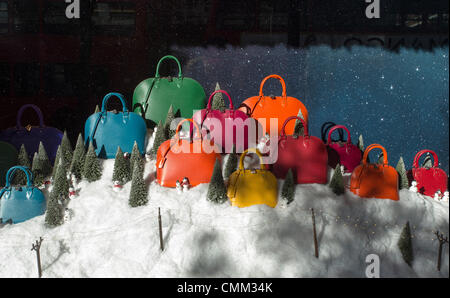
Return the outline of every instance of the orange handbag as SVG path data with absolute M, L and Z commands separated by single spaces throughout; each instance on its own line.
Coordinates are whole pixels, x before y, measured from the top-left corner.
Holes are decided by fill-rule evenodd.
M 221 160 L 220 149 L 214 145 L 212 141 L 201 138 L 201 134 L 198 125 L 191 119 L 184 119 L 178 124 L 174 138 L 163 142 L 158 149 L 156 164 L 157 170 L 156 174 L 157 178 L 156 180 L 161 186 L 170 187 L 176 187 L 177 180 L 181 182 L 186 177 L 192 187 L 202 183 L 209 183 L 212 175 L 216 159 Z M 192 122 L 197 132 L 197 137 L 193 137 L 188 139 L 181 139 L 179 133 L 182 127 L 182 124 L 187 121 Z
M 372 144 L 366 148 L 362 160 L 362 164 L 356 167 L 352 173 L 350 183 L 350 190 L 355 194 L 363 198 L 375 198 L 384 199 L 399 200 L 398 185 L 398 174 L 395 168 L 388 165 L 387 153 L 384 147 L 378 144 Z M 369 163 L 368 164 L 367 159 L 369 152 L 377 147 L 383 151 L 383 164 Z
M 278 118 L 278 135 L 280 135 L 282 126 L 286 119 L 291 116 L 299 116 L 299 110 L 306 123 L 308 122 L 308 111 L 302 102 L 296 98 L 292 97 L 286 95 L 286 86 L 282 77 L 278 75 L 272 74 L 262 80 L 260 87 L 259 95 L 247 98 L 238 109 L 244 112 L 250 117 L 257 119 L 263 128 L 263 136 L 267 133 L 271 135 L 276 132 L 271 133 L 270 124 L 270 118 Z M 275 78 L 278 79 L 282 86 L 282 96 L 265 96 L 263 93 L 263 87 L 266 81 L 271 78 Z M 285 129 L 286 135 L 292 135 L 294 132 L 295 122 L 290 122 Z

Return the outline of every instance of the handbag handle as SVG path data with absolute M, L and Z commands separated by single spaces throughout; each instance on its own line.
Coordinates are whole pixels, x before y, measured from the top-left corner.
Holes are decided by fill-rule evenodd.
M 304 137 L 309 137 L 308 133 L 308 129 L 306 121 L 300 117 L 296 116 L 289 116 L 284 122 L 281 131 L 280 135 L 281 137 L 285 137 L 286 135 L 285 131 L 285 127 L 290 120 L 296 119 L 301 121 L 304 128 L 303 130 L 304 134 Z
M 170 59 L 175 60 L 178 66 L 179 71 L 178 76 L 178 78 L 182 79 L 182 74 L 181 65 L 178 59 L 175 57 L 171 55 L 167 55 L 163 57 L 159 60 L 159 61 L 157 65 L 156 71 L 155 78 L 160 78 L 159 70 L 161 62 L 167 59 Z
M 245 170 L 244 168 L 244 164 L 243 164 L 245 156 L 249 153 L 254 153 L 259 157 L 260 163 L 260 168 L 263 169 L 264 169 L 264 165 L 262 160 L 262 156 L 260 152 L 257 148 L 250 148 L 246 150 L 241 154 L 239 162 L 239 170 Z
M 328 134 L 327 145 L 331 143 L 331 136 L 332 132 L 338 129 L 342 129 L 346 131 L 347 133 L 347 143 L 350 144 L 351 144 L 351 138 L 349 130 L 344 126 L 342 125 L 335 125 L 329 130 Z
M 433 151 L 428 149 L 426 149 L 418 152 L 414 158 L 413 167 L 414 168 L 419 168 L 419 164 L 418 163 L 422 155 L 426 153 L 431 153 L 433 157 L 434 163 L 433 167 L 437 168 L 439 163 L 438 162 L 438 158 L 437 154 Z
M 264 78 L 261 83 L 260 87 L 259 96 L 261 97 L 265 96 L 263 94 L 263 87 L 267 80 L 272 78 L 276 78 L 281 83 L 282 87 L 282 97 L 285 98 L 286 98 L 286 86 L 285 82 L 281 76 L 274 74 L 273 74 Z
M 24 104 L 19 110 L 17 115 L 16 126 L 18 129 L 23 128 L 21 122 L 23 114 L 24 111 L 28 108 L 32 108 L 37 114 L 39 118 L 39 125 L 41 128 L 44 127 L 43 115 L 42 112 L 39 107 L 33 104 Z
M 121 101 L 124 113 L 128 112 L 124 98 L 122 94 L 115 92 L 111 92 L 104 96 L 102 103 L 102 108 L 101 113 L 103 114 L 107 112 L 106 109 L 106 105 L 109 99 L 114 96 L 118 98 Z
M 363 165 L 366 165 L 367 163 L 367 158 L 370 151 L 377 148 L 382 150 L 383 154 L 383 163 L 384 165 L 388 165 L 388 162 L 387 153 L 384 147 L 378 144 L 372 144 L 368 146 L 364 152 L 362 161 Z
M 233 112 L 234 108 L 233 103 L 231 97 L 227 91 L 223 90 L 216 90 L 210 95 L 207 106 L 207 110 L 211 110 L 211 106 L 212 100 L 215 94 L 220 93 L 224 94 L 228 97 L 229 101 L 229 107 Z
M 27 187 L 32 187 L 33 181 L 33 175 L 29 168 L 21 166 L 15 166 L 11 168 L 10 168 L 7 173 L 6 176 L 5 188 L 9 188 L 10 186 L 10 180 L 12 179 L 12 175 L 14 174 L 16 170 L 20 170 L 24 172 L 26 174 L 27 180 Z
M 196 122 L 191 119 L 183 119 L 182 122 L 181 120 L 177 126 L 174 139 L 176 142 L 179 141 L 180 141 L 179 133 L 182 127 L 182 124 L 185 122 L 191 122 L 196 129 L 198 134 L 200 137 L 201 139 L 201 133 L 199 128 Z M 192 131 L 191 129 L 190 131 Z

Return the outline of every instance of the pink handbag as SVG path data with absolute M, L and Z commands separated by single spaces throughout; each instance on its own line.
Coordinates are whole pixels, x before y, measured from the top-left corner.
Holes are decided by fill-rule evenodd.
M 224 153 L 231 153 L 234 145 L 236 146 L 236 152 L 242 152 L 248 148 L 249 138 L 249 129 L 252 130 L 250 123 L 253 122 L 256 126 L 256 122 L 250 118 L 243 112 L 239 110 L 234 110 L 233 104 L 230 96 L 225 90 L 217 90 L 211 94 L 208 101 L 207 108 L 196 112 L 193 116 L 193 120 L 198 123 L 204 138 L 209 133 L 210 138 L 217 146 L 221 147 Z M 211 110 L 211 103 L 214 95 L 218 93 L 223 93 L 229 98 L 229 108 L 222 112 L 219 110 Z M 252 131 L 256 131 L 255 127 Z M 255 143 L 256 141 L 256 133 L 255 135 Z
M 303 184 L 314 183 L 327 184 L 328 167 L 327 152 L 326 147 L 322 140 L 314 136 L 309 136 L 307 124 L 302 118 L 296 116 L 292 116 L 286 119 L 282 127 L 278 142 L 278 156 L 277 160 L 272 167 L 272 171 L 277 178 L 284 179 L 289 169 L 291 168 L 297 184 Z M 304 127 L 304 135 L 296 137 L 291 135 L 287 136 L 285 132 L 285 128 L 288 122 L 295 119 L 301 121 Z
M 344 166 L 346 173 L 350 173 L 360 164 L 362 156 L 361 150 L 355 145 L 351 143 L 351 138 L 349 130 L 345 126 L 341 125 L 335 125 L 329 130 L 328 135 L 327 143 L 328 157 L 328 165 L 334 169 L 338 163 Z M 347 133 L 347 142 L 331 142 L 331 136 L 332 132 L 340 128 L 345 130 Z

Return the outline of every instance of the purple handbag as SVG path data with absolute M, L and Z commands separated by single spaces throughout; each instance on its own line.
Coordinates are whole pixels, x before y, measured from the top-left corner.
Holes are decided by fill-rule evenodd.
M 35 104 L 24 104 L 19 110 L 17 116 L 17 121 L 16 126 L 7 129 L 0 132 L 0 141 L 4 141 L 9 143 L 16 147 L 18 151 L 23 143 L 31 161 L 33 159 L 34 153 L 38 151 L 39 143 L 42 142 L 45 149 L 51 162 L 53 165 L 57 149 L 61 142 L 63 135 L 61 131 L 56 128 L 44 126 L 43 116 L 41 110 Z M 26 108 L 31 108 L 35 110 L 39 118 L 39 126 L 34 126 L 28 125 L 24 128 L 21 123 L 23 113 Z

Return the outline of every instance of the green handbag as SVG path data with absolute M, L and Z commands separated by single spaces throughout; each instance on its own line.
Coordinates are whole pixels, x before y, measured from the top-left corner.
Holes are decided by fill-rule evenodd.
M 5 184 L 5 178 L 6 174 L 9 169 L 17 164 L 18 153 L 15 147 L 12 145 L 8 143 L 0 141 L 0 187 L 3 187 Z
M 168 111 L 172 104 L 175 115 L 179 111 L 181 117 L 186 118 L 192 118 L 194 110 L 200 110 L 205 108 L 206 104 L 206 95 L 204 89 L 196 80 L 187 77 L 183 77 L 180 63 L 176 57 L 169 55 L 160 59 L 157 65 L 155 77 L 146 79 L 137 85 L 133 94 L 133 111 L 137 113 L 147 120 L 147 125 L 153 127 L 157 125 L 159 121 L 165 122 Z M 159 73 L 159 68 L 162 61 L 168 59 L 172 59 L 177 62 L 179 71 L 178 77 L 161 77 Z

